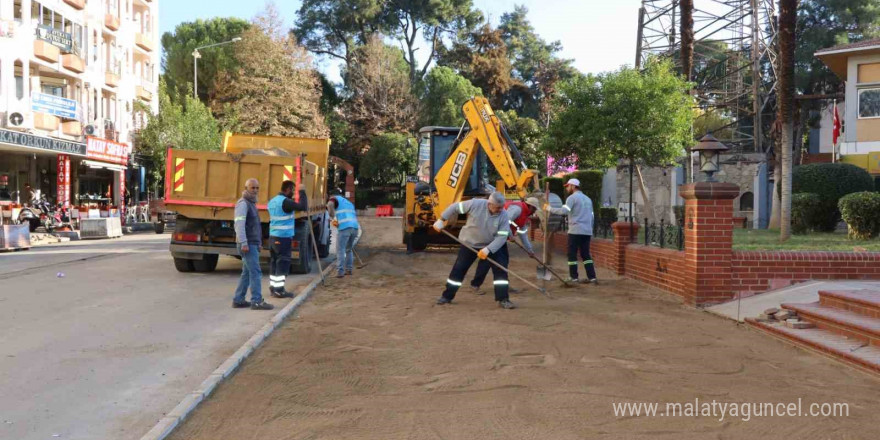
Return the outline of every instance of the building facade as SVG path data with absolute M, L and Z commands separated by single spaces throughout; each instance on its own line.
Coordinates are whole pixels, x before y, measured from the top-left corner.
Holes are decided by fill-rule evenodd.
M 26 184 L 59 204 L 79 205 L 82 200 L 99 199 L 106 204 L 119 205 L 125 191 L 126 177 L 131 155 L 132 135 L 146 119 L 146 114 L 158 112 L 157 94 L 159 67 L 158 0 L 0 0 L 0 202 L 26 202 L 22 193 Z
M 833 71 L 845 84 L 845 111 L 840 115 L 843 119 L 843 140 L 839 141 L 838 152 L 841 161 L 854 164 L 867 170 L 876 178 L 880 179 L 880 39 L 873 39 L 854 43 L 836 46 L 818 51 L 815 55 Z

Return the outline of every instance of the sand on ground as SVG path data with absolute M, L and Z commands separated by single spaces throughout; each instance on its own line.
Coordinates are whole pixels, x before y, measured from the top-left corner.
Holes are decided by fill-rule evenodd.
M 828 359 L 798 349 L 733 322 L 679 304 L 672 296 L 600 270 L 601 286 L 566 289 L 551 283 L 552 300 L 529 290 L 514 296 L 518 310 L 498 309 L 490 292 L 481 297 L 463 288 L 451 306 L 434 306 L 455 256 L 449 250 L 407 255 L 400 251 L 365 251 L 368 267 L 320 289 L 294 320 L 288 321 L 172 435 L 171 439 L 595 439 L 741 439 L 766 438 L 831 439 L 879 439 L 880 380 Z M 698 411 L 704 403 L 798 403 L 806 412 L 812 403 L 847 403 L 848 417 L 735 417 L 731 415 L 674 416 L 666 413 L 666 403 L 698 404 Z M 658 416 L 615 415 L 614 403 L 659 402 Z M 513 268 L 534 278 L 535 266 L 514 249 Z

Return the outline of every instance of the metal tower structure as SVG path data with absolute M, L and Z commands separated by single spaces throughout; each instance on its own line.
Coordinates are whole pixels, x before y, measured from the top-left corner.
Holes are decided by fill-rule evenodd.
M 775 117 L 772 97 L 776 86 L 774 67 L 776 59 L 777 24 L 774 0 L 694 0 L 694 56 L 692 79 L 696 84 L 693 92 L 701 113 L 698 118 L 716 117 L 728 122 L 724 127 L 715 127 L 715 135 L 737 153 L 754 152 L 766 152 L 770 144 L 765 132 Z M 639 16 L 636 65 L 641 66 L 651 56 L 670 57 L 680 68 L 681 60 L 679 0 L 642 0 Z M 694 133 L 697 138 L 705 133 Z

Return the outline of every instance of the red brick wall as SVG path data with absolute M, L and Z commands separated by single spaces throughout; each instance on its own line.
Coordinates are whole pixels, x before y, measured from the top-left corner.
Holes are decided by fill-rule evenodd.
M 627 247 L 626 252 L 625 272 L 627 276 L 653 286 L 680 296 L 684 296 L 684 267 L 682 263 L 684 259 L 684 252 L 641 245 L 632 244 Z
M 591 245 L 590 252 L 595 264 L 600 267 L 612 269 L 615 256 L 615 245 L 612 240 L 608 239 L 593 238 L 591 241 Z
M 780 251 L 734 251 L 732 262 L 734 292 L 739 293 L 758 293 L 787 286 L 794 283 L 809 280 L 848 279 L 856 280 L 873 279 L 880 279 L 880 252 L 855 253 L 851 252 L 812 252 Z

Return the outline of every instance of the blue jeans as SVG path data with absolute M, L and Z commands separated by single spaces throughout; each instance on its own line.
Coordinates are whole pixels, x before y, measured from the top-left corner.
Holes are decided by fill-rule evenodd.
M 358 228 L 346 228 L 348 229 L 339 230 L 337 238 L 337 261 L 338 273 L 342 274 L 346 271 L 353 271 L 354 257 L 352 249 L 358 234 Z
M 246 294 L 249 286 L 251 291 L 251 299 L 253 303 L 260 303 L 263 301 L 261 293 L 262 272 L 260 266 L 259 258 L 260 248 L 260 244 L 248 244 L 249 249 L 248 252 L 243 252 L 241 248 L 241 244 L 237 244 L 238 250 L 242 258 L 242 271 L 239 283 L 235 291 L 234 303 L 243 303 L 246 299 Z

